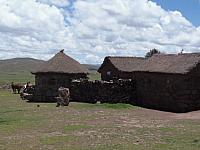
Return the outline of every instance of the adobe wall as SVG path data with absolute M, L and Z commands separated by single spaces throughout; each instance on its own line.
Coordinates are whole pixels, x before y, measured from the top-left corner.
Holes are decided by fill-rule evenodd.
M 118 77 L 118 72 L 116 68 L 115 69 L 111 63 L 107 63 L 103 68 L 101 71 L 101 80 L 105 81 L 109 81 L 113 79 L 113 77 Z M 110 76 L 108 75 L 107 74 L 108 71 L 111 71 L 111 75 Z
M 167 74 L 145 73 L 135 73 L 137 99 L 136 103 L 141 106 L 142 106 L 155 109 L 176 112 L 184 112 L 196 110 L 200 109 L 200 78 L 199 78 L 195 76 L 171 74 Z
M 111 63 L 107 63 L 103 68 L 101 71 L 101 79 L 104 81 L 108 81 L 118 79 L 131 79 L 133 74 L 134 73 L 122 72 L 120 71 L 115 68 Z M 111 75 L 109 77 L 107 74 L 108 71 L 111 71 Z

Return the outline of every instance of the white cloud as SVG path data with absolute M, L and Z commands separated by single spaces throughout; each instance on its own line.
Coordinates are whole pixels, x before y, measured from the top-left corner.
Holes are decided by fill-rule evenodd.
M 64 18 L 62 14 L 58 8 L 54 6 L 50 6 L 46 4 L 38 3 L 33 0 L 28 0 L 20 2 L 20 4 L 18 0 L 1 0 L 0 11 L 0 42 L 2 43 L 0 47 L 0 51 L 5 50 L 16 55 L 23 56 L 23 53 L 33 54 L 32 57 L 37 56 L 41 53 L 49 53 L 53 50 L 58 49 L 65 46 L 67 43 L 69 47 L 74 47 L 73 37 L 73 33 L 69 32 L 69 28 L 66 28 Z M 0 58 L 6 58 L 7 55 L 0 53 Z
M 66 7 L 70 5 L 70 4 L 69 0 L 38 0 L 38 2 L 39 2 L 50 5 L 54 5 L 58 7 Z
M 3 59 L 13 57 L 32 57 L 45 59 L 48 58 L 62 48 L 66 48 L 66 53 L 84 63 L 100 63 L 106 55 L 116 55 L 143 56 L 149 49 L 156 48 L 166 52 L 173 53 L 179 52 L 182 48 L 189 52 L 200 52 L 200 27 L 194 27 L 179 11 L 167 11 L 163 9 L 155 3 L 150 1 L 144 0 L 99 0 L 95 1 L 89 0 L 79 0 L 72 2 L 72 0 L 26 0 L 22 1 L 14 0 L 0 0 L 0 59 Z

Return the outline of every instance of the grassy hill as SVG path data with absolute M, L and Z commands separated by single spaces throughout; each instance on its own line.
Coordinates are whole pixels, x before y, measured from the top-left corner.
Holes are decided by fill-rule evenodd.
M 88 70 L 93 71 L 97 71 L 100 66 L 99 64 L 82 64 L 88 68 Z
M 0 60 L 0 85 L 6 84 L 10 84 L 11 82 L 20 83 L 25 83 L 29 81 L 33 83 L 34 83 L 34 75 L 31 74 L 31 71 L 37 70 L 45 61 L 31 58 L 12 58 L 14 59 Z M 89 69 L 90 73 L 89 77 L 91 80 L 95 80 L 100 78 L 100 76 L 97 72 L 97 70 L 99 67 L 99 65 L 97 65 L 83 64 Z
M 31 58 L 13 58 L 15 59 L 0 60 L 0 72 L 28 72 L 36 70 L 40 65 L 44 63 L 44 62 L 45 61 Z

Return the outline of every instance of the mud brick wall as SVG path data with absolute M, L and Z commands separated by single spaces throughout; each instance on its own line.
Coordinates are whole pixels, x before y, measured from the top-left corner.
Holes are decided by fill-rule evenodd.
M 136 73 L 135 75 L 137 99 L 136 101 L 137 105 L 145 107 L 150 108 L 167 111 L 176 112 L 184 112 L 196 110 L 200 109 L 200 78 L 196 76 L 189 75 L 167 74 L 145 73 Z
M 110 63 L 106 63 L 106 64 L 101 71 L 101 80 L 106 81 L 114 80 L 119 79 L 132 79 L 133 75 L 133 73 L 131 72 L 126 72 L 120 71 L 117 69 L 116 68 L 116 67 L 111 64 L 113 63 L 108 62 Z M 110 72 L 110 75 L 107 74 L 107 72 Z
M 71 101 L 82 102 L 95 103 L 98 101 L 100 101 L 102 103 L 128 103 L 133 99 L 135 98 L 135 89 L 134 82 L 130 80 L 120 80 L 115 82 L 95 81 L 96 82 L 91 81 L 77 82 L 72 82 L 70 89 Z

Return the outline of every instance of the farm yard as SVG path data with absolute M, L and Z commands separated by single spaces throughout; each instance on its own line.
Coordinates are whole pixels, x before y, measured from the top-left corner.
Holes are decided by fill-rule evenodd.
M 126 104 L 96 104 L 76 103 L 72 103 L 67 107 L 56 108 L 54 103 L 30 103 L 21 100 L 17 94 L 12 94 L 11 91 L 5 90 L 0 92 L 0 150 L 8 149 L 12 150 L 17 149 L 24 150 L 31 149 L 68 150 L 89 150 L 87 149 L 96 150 L 123 150 L 131 149 L 138 150 L 161 150 L 199 150 L 200 144 L 200 139 L 199 135 L 200 131 L 200 111 L 180 114 L 150 110 Z
M 110 72 L 105 70 L 100 74 L 95 70 L 89 71 L 83 66 L 71 58 L 64 54 L 64 50 L 62 50 L 48 61 L 44 63 L 40 69 L 32 74 L 28 71 L 23 70 L 3 71 L 0 75 L 0 149 L 5 150 L 12 150 L 16 149 L 25 150 L 29 149 L 36 150 L 40 149 L 55 150 L 137 150 L 199 150 L 200 144 L 200 111 L 194 111 L 187 113 L 174 113 L 147 109 L 132 105 L 132 100 L 136 100 L 144 102 L 148 104 L 156 105 L 155 109 L 162 108 L 163 105 L 166 109 L 172 108 L 178 112 L 179 106 L 195 108 L 199 106 L 197 99 L 199 98 L 199 78 L 185 78 L 179 82 L 170 82 L 180 86 L 181 95 L 182 93 L 182 86 L 187 95 L 195 99 L 190 100 L 191 104 L 184 101 L 185 95 L 179 99 L 173 99 L 174 97 L 169 85 L 160 87 L 161 83 L 169 83 L 165 75 L 164 78 L 144 76 L 145 80 L 139 78 L 133 82 L 130 80 L 120 80 L 112 82 L 101 81 L 103 73 Z M 12 81 L 16 83 L 25 83 L 29 81 L 35 85 L 32 102 L 21 100 L 19 95 L 12 93 L 8 86 Z M 63 95 L 56 93 L 63 85 L 70 88 L 70 99 L 77 102 L 70 102 L 69 106 L 63 107 L 56 107 L 55 100 L 58 95 L 61 100 Z M 152 98 L 152 94 L 159 94 L 159 101 L 150 102 L 156 97 Z M 190 60 L 192 66 L 195 59 L 200 57 L 193 57 L 197 54 L 191 54 Z M 71 81 L 71 79 L 87 79 L 88 74 L 89 81 Z M 148 92 L 152 87 L 163 90 Z M 186 56 L 182 55 L 172 56 L 174 58 L 181 58 Z M 150 84 L 149 80 L 152 81 L 158 81 L 159 83 Z M 81 103 L 85 101 L 96 104 Z M 141 92 L 144 97 L 138 98 Z M 145 86 L 137 86 L 140 83 Z M 119 66 L 124 66 L 124 60 L 123 63 Z M 180 99 L 181 103 L 176 104 Z M 138 93 L 138 88 L 142 91 Z M 186 83 L 182 81 L 191 81 Z M 185 100 L 189 101 L 187 96 Z M 169 79 L 173 79 L 171 75 Z M 191 86 L 183 86 L 181 84 Z M 121 61 L 117 60 L 118 64 Z M 94 82 L 90 81 L 99 80 Z M 141 76 L 135 76 L 136 78 Z
M 0 0 L 0 81 L 0 150 L 200 150 L 200 23 L 200 0 L 187 1 L 137 0 L 99 0 L 95 1 L 89 0 L 28 0 L 24 1 L 10 0 Z

